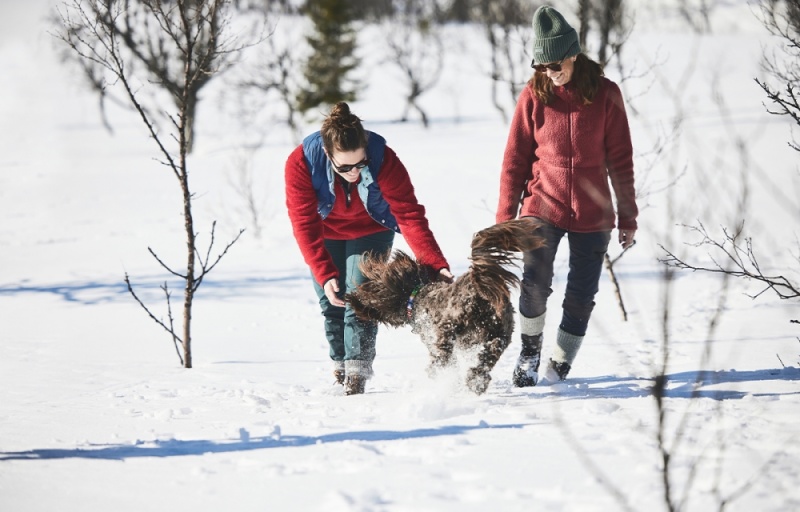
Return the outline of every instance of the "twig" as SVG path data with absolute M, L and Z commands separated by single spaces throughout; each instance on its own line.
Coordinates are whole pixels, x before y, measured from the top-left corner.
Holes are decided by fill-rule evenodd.
M 150 253 L 157 261 L 163 268 L 173 275 L 181 279 L 186 280 L 188 276 L 180 274 L 174 271 L 159 258 L 156 254 L 152 248 L 148 247 L 148 250 Z
M 621 293 L 620 287 L 614 270 L 613 265 L 616 260 L 611 260 L 607 253 L 606 253 L 604 257 L 605 265 L 609 273 L 609 274 L 621 312 L 622 313 L 623 321 L 627 321 L 627 313 Z
M 171 295 L 168 289 L 167 281 L 160 288 L 165 292 L 167 304 L 168 315 L 170 327 L 169 331 L 172 336 L 176 352 L 182 365 L 184 364 L 184 360 L 180 352 L 179 345 L 183 347 L 183 342 L 179 339 L 175 333 L 174 326 L 174 322 L 172 313 L 171 308 Z
M 213 264 L 206 266 L 206 264 L 201 263 L 201 271 L 199 275 L 195 280 L 194 288 L 195 292 L 198 289 L 204 278 L 220 261 L 228 251 L 239 239 L 246 229 L 242 228 L 233 240 L 228 243 L 225 248 L 217 257 Z M 210 256 L 211 246 L 213 243 L 213 226 L 212 229 L 212 239 L 207 256 Z
M 178 347 L 178 342 L 182 346 L 183 342 L 175 332 L 173 326 L 173 319 L 169 299 L 170 295 L 166 288 L 166 283 L 161 287 L 167 295 L 169 318 L 170 327 L 169 327 L 161 320 L 155 317 L 148 307 L 143 303 L 133 290 L 128 274 L 126 272 L 124 279 L 127 286 L 128 290 L 134 298 L 150 317 L 153 320 L 171 335 L 175 344 L 176 351 L 182 365 L 185 364 Z
M 755 280 L 766 285 L 764 289 L 751 298 L 757 297 L 771 289 L 782 299 L 800 298 L 800 286 L 796 285 L 782 275 L 768 276 L 764 274 L 753 249 L 751 238 L 746 238 L 744 248 L 737 242 L 743 226 L 740 225 L 735 234 L 731 234 L 723 227 L 724 240 L 720 242 L 711 238 L 701 222 L 698 227 L 694 226 L 684 226 L 702 235 L 702 240 L 693 246 L 708 246 L 722 253 L 733 264 L 735 268 L 723 268 L 712 256 L 713 267 L 698 266 L 684 261 L 663 246 L 659 245 L 667 256 L 659 260 L 667 266 L 688 270 L 728 274 L 732 276 Z
M 556 409 L 555 423 L 560 427 L 559 430 L 566 440 L 569 445 L 583 463 L 584 466 L 589 472 L 612 497 L 617 503 L 620 510 L 631 511 L 635 510 L 630 504 L 625 494 L 618 488 L 606 477 L 606 473 L 600 467 L 593 459 L 575 436 L 567 423 L 561 415 L 560 411 Z
M 627 313 L 622 296 L 620 286 L 615 273 L 613 266 L 626 252 L 636 244 L 635 239 L 632 244 L 627 247 L 618 255 L 613 259 L 610 258 L 606 252 L 604 259 L 605 265 L 609 273 L 612 284 L 614 287 L 615 292 L 623 317 L 623 321 L 627 321 Z

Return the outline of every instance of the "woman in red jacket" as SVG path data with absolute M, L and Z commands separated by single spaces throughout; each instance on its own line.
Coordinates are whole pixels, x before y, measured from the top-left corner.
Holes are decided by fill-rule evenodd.
M 289 156 L 285 168 L 286 202 L 295 237 L 305 261 L 310 267 L 323 316 L 336 382 L 345 385 L 345 394 L 363 394 L 366 382 L 372 375 L 372 363 L 375 357 L 376 323 L 360 322 L 341 297 L 365 281 L 357 266 L 363 254 L 370 251 L 379 253 L 391 250 L 395 232 L 401 233 L 419 262 L 440 270 L 443 280 L 453 280 L 448 264 L 428 226 L 424 207 L 418 203 L 407 170 L 379 134 L 365 131 L 359 118 L 351 113 L 348 104 L 341 102 L 334 106 L 319 131 L 310 135 Z
M 556 9 L 543 5 L 533 15 L 534 42 L 532 67 L 536 70 L 518 99 L 504 155 L 497 222 L 521 216 L 534 216 L 544 221 L 543 233 L 548 246 L 525 254 L 519 309 L 522 340 L 522 350 L 513 374 L 513 385 L 520 387 L 537 385 L 547 299 L 552 292 L 553 263 L 560 240 L 566 235 L 569 243 L 569 271 L 561 321 L 557 334 L 555 347 L 546 372 L 547 381 L 565 380 L 586 333 L 612 229 L 618 216 L 619 241 L 623 248 L 633 245 L 638 211 L 635 200 L 632 143 L 621 92 L 616 84 L 604 77 L 601 66 L 582 53 L 576 32 Z M 617 202 L 616 217 L 611 194 L 612 188 Z

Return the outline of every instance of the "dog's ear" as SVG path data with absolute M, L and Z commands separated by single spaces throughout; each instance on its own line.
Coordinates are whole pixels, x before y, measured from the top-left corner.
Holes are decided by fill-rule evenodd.
M 382 251 L 376 251 L 370 250 L 364 254 L 359 262 L 359 268 L 364 276 L 368 279 L 372 279 L 381 274 L 390 256 L 390 250 Z
M 369 250 L 363 254 L 363 259 L 372 262 L 376 264 L 380 264 L 384 263 L 388 261 L 391 253 L 390 250 L 380 251 L 373 250 Z

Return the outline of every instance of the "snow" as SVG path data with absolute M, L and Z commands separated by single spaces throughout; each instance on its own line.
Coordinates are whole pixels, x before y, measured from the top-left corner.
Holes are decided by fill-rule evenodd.
M 194 369 L 182 369 L 169 338 L 135 303 L 122 280 L 127 272 L 141 297 L 159 314 L 166 314 L 160 284 L 181 289 L 148 254 L 148 246 L 177 267 L 183 260 L 183 226 L 178 183 L 163 166 L 138 117 L 110 105 L 114 135 L 102 128 L 96 101 L 64 59 L 45 19 L 50 3 L 43 0 L 2 6 L 0 38 L 0 350 L 0 510 L 45 511 L 237 510 L 414 511 L 542 510 L 567 511 L 664 510 L 655 401 L 650 392 L 667 340 L 669 357 L 664 423 L 676 504 L 685 494 L 684 510 L 710 510 L 729 498 L 728 510 L 800 510 L 800 430 L 797 425 L 800 354 L 797 301 L 781 301 L 753 283 L 732 279 L 725 294 L 719 275 L 679 272 L 667 287 L 660 244 L 701 261 L 705 252 L 683 244 L 691 235 L 678 225 L 702 221 L 714 235 L 744 218 L 765 269 L 797 278 L 797 213 L 775 197 L 776 190 L 795 198 L 800 187 L 790 121 L 765 114 L 762 94 L 755 84 L 762 47 L 775 46 L 744 1 L 717 4 L 712 33 L 691 36 L 672 18 L 660 26 L 670 2 L 636 3 L 641 14 L 628 45 L 629 65 L 652 72 L 624 81 L 637 153 L 638 182 L 652 185 L 642 204 L 638 243 L 616 266 L 630 320 L 623 322 L 609 279 L 604 273 L 588 336 L 567 382 L 515 390 L 509 382 L 520 344 L 517 339 L 497 364 L 488 393 L 477 397 L 460 387 L 455 371 L 429 380 L 425 348 L 410 329 L 380 329 L 375 373 L 364 395 L 347 397 L 335 386 L 309 273 L 295 245 L 283 204 L 283 164 L 294 143 L 284 127 L 240 126 L 217 106 L 224 88 L 220 81 L 202 103 L 196 149 L 190 160 L 199 242 L 206 244 L 212 220 L 218 220 L 217 243 L 226 243 L 242 226 L 249 229 L 198 290 L 193 314 Z M 481 39 L 465 28 L 450 28 L 446 70 L 439 88 L 422 98 L 433 125 L 393 123 L 403 109 L 395 74 L 375 56 L 365 62 L 369 87 L 352 107 L 369 128 L 383 134 L 408 167 L 432 227 L 456 274 L 465 271 L 471 234 L 493 223 L 506 126 L 491 105 Z M 263 231 L 258 239 L 233 185 L 243 162 L 252 166 Z M 562 248 L 545 333 L 545 360 L 552 348 L 567 268 Z M 249 156 L 240 141 L 263 129 L 268 141 Z M 711 94 L 715 82 L 729 114 L 724 115 Z M 649 152 L 659 138 L 669 139 L 661 155 Z M 747 141 L 745 158 L 735 148 L 739 139 Z M 669 137 L 681 111 L 680 132 Z M 361 40 L 377 41 L 367 27 Z

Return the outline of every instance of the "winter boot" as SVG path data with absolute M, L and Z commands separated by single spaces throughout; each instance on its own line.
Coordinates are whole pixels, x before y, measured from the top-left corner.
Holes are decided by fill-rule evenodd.
M 543 336 L 542 334 L 544 326 L 545 314 L 532 318 L 520 314 L 520 319 L 522 346 L 521 352 L 512 375 L 512 384 L 516 387 L 530 387 L 535 386 L 538 382 L 538 371 L 540 364 Z
M 373 374 L 370 361 L 358 360 L 345 360 L 345 379 L 344 383 L 346 395 L 363 394 L 365 391 L 366 382 Z
M 530 336 L 522 334 L 522 349 L 513 372 L 512 378 L 512 382 L 515 387 L 530 387 L 535 386 L 538 382 L 538 371 L 540 364 L 543 336 L 542 334 L 535 336 Z
M 564 362 L 557 362 L 550 358 L 547 369 L 545 372 L 545 379 L 549 382 L 556 382 L 565 380 L 571 368 L 571 364 Z
M 556 347 L 548 365 L 545 377 L 548 381 L 553 382 L 561 381 L 565 380 L 570 370 L 573 362 L 583 341 L 584 336 L 573 335 L 559 328 L 556 340 Z
M 344 383 L 345 391 L 345 395 L 365 394 L 366 379 L 364 376 L 355 374 L 347 376 Z
M 334 361 L 334 368 L 333 373 L 335 380 L 335 384 L 343 385 L 345 381 L 345 366 L 343 361 Z

